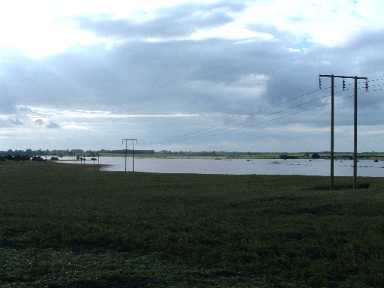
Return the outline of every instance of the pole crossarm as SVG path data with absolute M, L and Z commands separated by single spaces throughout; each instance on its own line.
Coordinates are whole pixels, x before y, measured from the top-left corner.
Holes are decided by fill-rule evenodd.
M 324 74 L 320 74 L 319 77 L 329 78 L 334 77 L 334 78 L 349 79 L 354 79 L 356 78 L 360 80 L 368 80 L 368 77 L 349 76 L 340 75 Z

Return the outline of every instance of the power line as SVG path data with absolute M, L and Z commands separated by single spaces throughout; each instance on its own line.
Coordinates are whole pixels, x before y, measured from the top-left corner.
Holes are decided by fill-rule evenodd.
M 181 134 L 171 138 L 167 143 L 163 142 L 159 143 L 159 142 L 153 144 L 161 145 L 162 144 L 167 144 L 171 141 L 176 141 L 180 139 L 184 139 L 193 137 L 197 137 L 209 135 L 213 132 L 220 130 L 233 130 L 237 129 L 219 126 L 214 125 L 207 129 L 203 130 L 201 129 L 193 132 Z M 310 99 L 300 103 L 298 103 L 292 106 L 286 108 L 288 109 L 284 110 L 275 111 L 271 113 L 266 115 L 268 117 L 281 115 L 279 114 L 290 112 L 285 110 L 289 109 L 290 110 L 298 108 L 303 107 L 308 104 L 311 104 L 319 99 L 316 98 L 310 98 Z M 317 89 L 315 91 L 311 91 L 300 95 L 297 97 L 292 98 L 294 99 L 300 99 L 306 96 L 312 95 L 316 93 L 321 93 L 323 92 Z M 245 116 L 250 117 L 257 115 L 256 113 L 250 113 L 241 115 Z M 267 119 L 261 122 L 262 123 L 269 120 Z M 149 141 L 145 144 L 151 144 Z M 328 87 L 324 89 L 330 89 Z M 321 97 L 322 95 L 318 95 Z M 277 117 L 280 118 L 282 117 Z
M 238 131 L 244 130 L 248 131 L 249 129 L 248 128 L 240 127 L 225 127 L 219 126 L 221 127 L 217 127 L 207 130 L 202 130 L 198 133 L 193 134 L 193 138 L 198 137 L 203 137 L 201 136 L 207 137 L 220 134 L 225 132 L 237 130 Z M 269 123 L 276 120 L 292 115 L 290 113 L 293 108 L 301 108 L 305 105 L 311 104 L 315 101 L 311 100 L 313 101 L 308 101 L 304 103 L 301 103 L 297 105 L 289 107 L 291 110 L 287 111 L 281 111 L 278 113 L 273 113 L 267 116 L 275 116 L 283 113 L 280 112 L 284 112 L 285 114 L 269 119 L 267 118 L 260 122 L 258 122 L 259 126 L 265 124 Z M 323 107 L 327 105 L 325 104 L 321 104 L 320 106 L 318 105 L 317 107 Z M 302 112 L 297 112 L 299 113 L 306 112 L 308 111 L 300 111 Z M 187 136 L 183 138 L 191 138 Z
M 176 140 L 194 137 L 204 136 L 208 136 L 213 132 L 222 130 L 227 131 L 235 130 L 239 128 L 219 127 L 215 125 L 205 130 L 200 130 L 188 133 L 185 133 L 172 138 L 170 140 Z M 310 91 L 293 98 L 288 99 L 296 100 L 304 98 L 306 96 L 321 92 L 318 88 L 317 90 Z M 307 104 L 311 104 L 317 98 L 312 98 L 307 102 L 299 103 L 293 106 L 287 107 L 287 109 L 293 109 L 302 107 Z M 284 110 L 280 110 L 274 112 L 267 115 L 268 117 L 282 114 L 283 113 L 291 112 Z M 348 88 L 345 88 L 344 91 L 350 90 L 351 83 L 347 83 Z M 287 116 L 279 117 L 281 116 L 271 119 L 272 121 L 286 117 Z M 252 116 L 257 114 L 253 113 L 251 114 L 242 114 L 246 116 Z M 322 90 L 327 90 L 331 88 L 331 86 L 327 87 Z M 164 142 L 160 143 L 152 143 L 155 144 L 169 144 Z M 286 100 L 282 103 L 287 102 Z M 322 94 L 318 96 L 323 96 Z M 151 142 L 147 144 L 152 144 Z M 213 134 L 219 134 L 215 133 Z

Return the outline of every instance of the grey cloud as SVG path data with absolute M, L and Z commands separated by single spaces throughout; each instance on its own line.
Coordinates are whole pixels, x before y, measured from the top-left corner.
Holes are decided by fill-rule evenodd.
M 20 119 L 16 117 L 10 116 L 8 117 L 4 117 L 0 118 L 0 128 L 21 127 L 19 126 L 21 126 L 25 123 Z
M 59 124 L 52 121 L 51 121 L 46 124 L 46 128 L 53 129 L 57 129 L 61 128 Z
M 16 126 L 20 126 L 23 125 L 24 122 L 20 119 L 16 118 L 10 118 L 9 121 L 12 125 Z
M 15 104 L 50 105 L 96 109 L 106 107 L 110 109 L 119 109 L 132 113 L 202 112 L 211 113 L 269 113 L 273 110 L 285 109 L 296 103 L 292 99 L 307 91 L 316 89 L 318 73 L 357 71 L 355 64 L 350 64 L 341 58 L 342 51 L 329 50 L 319 47 L 308 52 L 293 53 L 288 50 L 290 43 L 252 43 L 237 45 L 231 41 L 219 40 L 210 40 L 197 43 L 190 41 L 162 43 L 132 43 L 123 45 L 107 51 L 102 47 L 94 47 L 85 53 L 80 50 L 57 56 L 39 62 L 35 62 L 22 58 L 10 66 L 0 89 L 7 91 L 5 99 Z M 236 91 L 227 88 L 243 77 L 252 74 L 264 74 L 270 76 L 265 94 L 259 99 L 239 97 Z M 312 105 L 319 105 L 321 98 L 314 95 Z M 321 59 L 327 59 L 333 65 L 321 64 Z M 364 106 L 368 99 L 361 99 Z M 326 90 L 322 94 L 327 95 Z
M 218 3 L 211 5 L 188 5 L 165 9 L 161 11 L 159 16 L 151 20 L 139 23 L 127 20 L 99 19 L 79 18 L 77 20 L 81 28 L 87 30 L 109 37 L 136 38 L 149 37 L 176 37 L 187 36 L 199 29 L 217 26 L 230 22 L 234 19 L 228 15 L 228 12 L 237 11 L 243 8 L 245 4 L 231 3 Z
M 38 126 L 43 126 L 45 123 L 43 119 L 36 119 L 35 121 L 34 119 L 34 124 L 36 124 Z

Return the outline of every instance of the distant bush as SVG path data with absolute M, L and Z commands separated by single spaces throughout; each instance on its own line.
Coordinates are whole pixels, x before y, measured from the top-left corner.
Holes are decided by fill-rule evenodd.
M 284 159 L 284 160 L 288 159 L 288 155 L 286 154 L 282 154 L 278 157 L 280 157 L 280 159 Z
M 34 156 L 34 158 L 33 156 L 31 160 L 34 161 L 46 161 L 46 159 L 45 159 L 40 156 Z
M 287 154 L 281 154 L 280 157 L 280 159 L 285 159 L 283 160 L 292 159 L 298 159 L 298 157 L 289 155 Z

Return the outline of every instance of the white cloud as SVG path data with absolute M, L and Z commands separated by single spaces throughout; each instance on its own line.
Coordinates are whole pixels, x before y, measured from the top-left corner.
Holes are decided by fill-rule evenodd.
M 222 2 L 217 0 L 149 0 L 143 1 L 107 0 L 38 0 L 34 1 L 18 0 L 9 1 L 3 0 L 0 4 L 0 48 L 18 49 L 27 55 L 33 57 L 42 57 L 53 54 L 62 53 L 72 47 L 80 47 L 103 43 L 109 48 L 119 39 L 108 39 L 80 29 L 73 19 L 77 17 L 88 17 L 92 19 L 125 19 L 139 23 L 157 18 L 160 10 L 185 4 L 197 4 L 202 6 Z M 346 42 L 364 29 L 382 29 L 384 25 L 381 12 L 384 8 L 383 2 L 378 0 L 337 0 L 294 0 L 290 1 L 282 0 L 271 0 L 269 1 L 246 1 L 247 7 L 244 11 L 228 12 L 235 18 L 233 22 L 204 29 L 199 29 L 187 37 L 170 39 L 149 38 L 136 40 L 154 42 L 164 41 L 195 40 L 199 41 L 214 38 L 234 40 L 244 40 L 271 41 L 276 39 L 271 33 L 258 31 L 258 27 L 271 27 L 284 33 L 288 33 L 297 40 L 298 46 L 311 42 L 328 46 L 336 46 Z
M 72 110 L 49 108 L 45 107 L 25 106 L 19 106 L 18 109 L 22 111 L 28 111 L 26 115 L 27 115 L 32 119 L 40 119 L 43 117 L 50 119 L 58 120 L 73 119 L 95 119 L 97 120 L 114 119 L 145 118 L 183 118 L 198 117 L 200 114 L 182 113 L 174 113 L 152 114 L 144 113 L 140 114 L 114 113 L 110 111 L 96 110 L 86 110 L 76 109 Z
M 294 0 L 290 1 L 280 0 L 273 0 L 269 1 L 251 1 L 248 7 L 237 21 L 243 25 L 270 26 L 282 32 L 291 34 L 297 41 L 299 46 L 303 42 L 311 42 L 327 46 L 334 46 L 343 44 L 363 30 L 369 28 L 374 29 L 383 28 L 384 21 L 382 20 L 381 13 L 383 6 L 382 1 L 370 0 L 360 0 L 356 1 L 350 0 L 324 0 L 320 1 L 316 0 Z
M 92 45 L 101 41 L 91 33 L 79 30 L 76 26 L 64 18 L 71 15 L 66 15 L 56 10 L 50 1 L 23 1 L 17 0 L 15 1 L 0 1 L 0 48 L 19 50 L 28 56 L 33 57 L 42 57 L 47 55 L 61 53 L 65 51 L 69 48 L 78 45 Z
M 80 130 L 87 131 L 92 130 L 88 125 L 84 124 L 80 124 L 76 122 L 65 122 L 63 123 L 62 124 L 62 128 L 66 130 Z
M 253 31 L 241 25 L 234 23 L 230 23 L 225 25 L 208 29 L 197 31 L 188 37 L 189 39 L 198 41 L 215 38 L 225 39 L 232 40 L 239 40 L 246 39 L 244 40 L 265 41 L 272 41 L 276 39 L 272 34 L 268 33 L 258 32 Z
M 328 133 L 329 131 L 329 127 L 316 127 L 308 125 L 300 124 L 287 124 L 287 125 L 271 127 L 266 127 L 262 130 L 277 133 L 304 133 L 308 134 L 319 133 Z
M 157 12 L 160 8 L 171 7 L 178 5 L 189 3 L 206 4 L 218 2 L 213 0 L 199 1 L 173 0 L 148 0 L 142 1 L 108 0 L 38 0 L 34 1 L 22 0 L 0 0 L 0 49 L 17 49 L 29 57 L 40 58 L 46 56 L 65 52 L 68 48 L 79 46 L 87 46 L 102 43 L 109 47 L 113 45 L 113 40 L 103 37 L 97 36 L 87 31 L 81 30 L 74 21 L 74 17 L 89 17 L 93 18 L 108 17 L 114 19 L 128 19 L 132 21 L 144 21 L 156 17 Z

